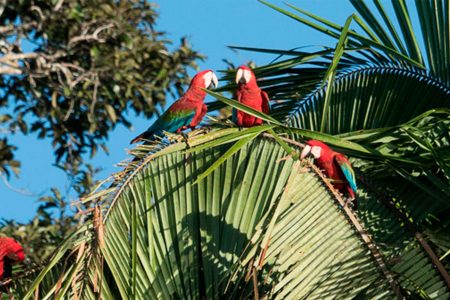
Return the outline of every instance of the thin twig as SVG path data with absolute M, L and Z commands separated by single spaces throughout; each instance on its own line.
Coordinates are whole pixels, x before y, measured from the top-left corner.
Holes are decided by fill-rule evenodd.
M 19 26 L 15 25 L 16 24 L 11 24 L 3 26 L 0 26 L 0 34 L 5 35 L 10 34 L 10 33 L 15 35 L 16 34 L 19 32 L 29 30 L 29 29 L 37 26 L 37 22 L 36 22 L 32 21 L 34 22 L 24 23 Z
M 21 194 L 25 196 L 36 197 L 41 195 L 39 194 L 33 193 L 25 189 L 21 189 L 13 187 L 9 182 L 6 177 L 5 175 L 0 173 L 0 177 L 1 177 L 6 187 L 11 190 L 17 193 Z
M 4 63 L 17 60 L 20 60 L 32 58 L 37 58 L 39 54 L 35 53 L 10 53 L 0 57 L 0 63 Z
M 253 270 L 252 278 L 253 276 L 254 293 L 254 298 L 255 300 L 259 300 L 260 299 L 259 294 L 258 286 L 257 275 L 257 271 L 254 267 Z
M 305 146 L 304 144 L 291 139 L 279 136 L 279 138 L 286 142 L 299 147 L 302 148 Z M 271 134 L 265 133 L 261 134 L 265 137 L 271 138 L 274 139 L 274 138 Z
M 53 9 L 55 12 L 59 10 L 61 8 L 64 1 L 65 0 L 59 0 L 55 5 Z
M 98 36 L 101 31 L 114 27 L 114 24 L 111 23 L 98 27 L 92 34 L 83 34 L 79 36 L 74 37 L 70 39 L 68 45 L 71 46 L 79 42 L 84 41 L 96 41 L 100 43 L 104 43 L 106 40 Z
M 0 67 L 0 74 L 9 75 L 18 75 L 22 74 L 22 71 L 19 69 L 14 67 L 2 66 L 4 67 Z

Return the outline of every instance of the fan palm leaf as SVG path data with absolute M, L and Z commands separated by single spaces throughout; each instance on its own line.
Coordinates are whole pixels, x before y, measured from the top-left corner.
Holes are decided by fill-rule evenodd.
M 316 167 L 286 157 L 286 151 L 275 139 L 259 137 L 244 145 L 203 179 L 195 183 L 200 175 L 229 150 L 230 146 L 222 143 L 213 147 L 199 148 L 212 139 L 209 135 L 223 138 L 235 132 L 226 129 L 191 138 L 189 154 L 184 151 L 187 146 L 184 142 L 167 145 L 142 146 L 137 155 L 142 158 L 139 163 L 130 165 L 125 171 L 117 176 L 112 188 L 108 187 L 85 199 L 83 203 L 101 207 L 103 228 L 100 233 L 94 217 L 86 220 L 86 224 L 64 245 L 54 257 L 29 290 L 28 298 L 38 291 L 42 298 L 55 296 L 64 298 L 76 296 L 92 300 L 100 294 L 103 299 L 128 298 L 144 299 L 149 298 L 240 298 L 250 296 L 255 290 L 255 284 L 244 276 L 248 267 L 258 260 L 262 267 L 255 275 L 258 294 L 279 297 L 302 295 L 318 299 L 332 294 L 350 298 L 360 295 L 382 295 L 386 298 L 403 293 L 403 289 L 417 292 L 418 286 L 428 295 L 442 297 L 449 295 L 439 273 L 433 270 L 433 262 L 412 234 L 398 225 L 398 218 L 390 211 L 375 205 L 377 196 L 361 195 L 363 218 L 359 219 L 347 206 L 343 210 L 344 201 Z M 409 274 L 418 263 L 422 264 L 431 288 Z M 365 225 L 373 231 L 392 230 L 394 237 L 363 233 Z M 412 259 L 396 261 L 396 257 L 408 257 Z M 291 146 L 296 149 L 295 141 Z

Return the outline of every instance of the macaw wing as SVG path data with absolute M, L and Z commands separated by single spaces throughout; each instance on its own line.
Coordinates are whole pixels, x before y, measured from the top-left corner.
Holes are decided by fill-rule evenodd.
M 232 109 L 232 120 L 235 124 L 237 121 L 237 109 L 233 108 Z M 242 94 L 238 91 L 236 91 L 234 97 L 239 102 L 241 102 L 241 98 Z
M 336 155 L 335 156 L 335 161 L 339 166 L 343 173 L 346 179 L 349 183 L 352 190 L 356 192 L 357 188 L 356 183 L 354 170 L 353 170 L 351 165 L 347 158 L 343 155 L 342 154 L 338 154 Z
M 164 136 L 163 131 L 174 133 L 181 127 L 189 125 L 194 117 L 195 113 L 195 110 L 189 110 L 179 111 L 175 112 L 167 110 L 163 115 L 154 122 L 147 130 L 131 140 L 131 144 L 138 142 L 144 139 L 154 139 L 155 135 L 160 137 Z
M 268 95 L 265 91 L 261 90 L 262 104 L 262 112 L 266 114 L 269 114 L 270 112 L 270 100 Z
M 187 109 L 171 110 L 169 109 L 162 115 L 154 125 L 157 126 L 155 131 L 162 131 L 162 130 L 170 132 L 176 132 L 180 127 L 189 125 L 194 117 L 195 113 L 195 109 Z

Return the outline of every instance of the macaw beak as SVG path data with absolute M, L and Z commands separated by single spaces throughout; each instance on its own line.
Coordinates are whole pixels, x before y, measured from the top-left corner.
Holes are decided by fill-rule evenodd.
M 17 257 L 19 261 L 24 261 L 26 259 L 25 255 L 23 251 L 19 251 L 21 252 L 17 253 Z
M 302 151 L 300 157 L 302 159 L 303 159 L 311 153 L 311 146 L 307 145 L 306 144 Z
M 214 72 L 212 74 L 212 78 L 211 82 L 210 87 L 212 86 L 213 88 L 217 88 L 218 86 L 218 79 Z
M 14 262 L 16 262 L 23 261 L 25 258 L 25 256 L 23 252 L 21 251 L 22 252 L 11 253 L 7 255 L 8 258 Z
M 210 71 L 212 72 L 208 72 L 205 76 L 204 74 L 205 87 L 209 89 L 210 88 L 216 88 L 218 85 L 218 79 L 214 72 Z
M 236 76 L 235 80 L 236 84 L 242 83 L 240 84 L 246 84 L 250 81 L 251 77 L 251 75 L 250 71 L 243 69 L 239 68 L 237 72 L 236 71 Z

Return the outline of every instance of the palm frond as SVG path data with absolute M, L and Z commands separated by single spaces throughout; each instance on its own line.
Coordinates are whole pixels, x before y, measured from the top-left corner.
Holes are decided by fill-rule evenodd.
M 398 125 L 411 119 L 432 108 L 450 107 L 450 89 L 418 69 L 401 67 L 392 65 L 378 66 L 360 66 L 343 71 L 336 76 L 332 89 L 331 109 L 327 116 L 326 131 L 334 134 L 354 131 L 364 129 L 377 128 Z M 296 107 L 286 122 L 289 126 L 319 130 L 326 93 L 326 87 L 320 87 L 293 105 L 288 105 Z
M 229 149 L 229 143 L 221 142 L 212 147 L 195 149 L 215 137 L 230 135 L 230 128 L 202 135 L 194 134 L 191 141 L 195 146 L 187 154 L 185 142 L 171 144 L 157 143 L 141 146 L 139 151 L 140 163 L 131 165 L 116 180 L 112 187 L 106 187 L 107 192 L 98 191 L 84 201 L 102 208 L 104 216 L 101 231 L 94 212 L 84 226 L 59 249 L 48 266 L 29 288 L 27 298 L 37 292 L 43 297 L 75 297 L 93 299 L 99 295 L 105 299 L 122 298 L 218 298 L 225 294 L 233 298 L 248 296 L 255 292 L 281 298 L 289 295 L 306 295 L 318 298 L 333 294 L 346 295 L 350 298 L 359 295 L 394 295 L 404 289 L 413 292 L 419 288 L 433 295 L 444 296 L 448 291 L 444 289 L 434 292 L 425 285 L 407 275 L 415 265 L 411 264 L 398 266 L 389 262 L 394 252 L 402 258 L 415 243 L 414 236 L 404 234 L 405 245 L 378 244 L 377 237 L 372 240 L 368 234 L 362 236 L 360 232 L 381 229 L 369 221 L 367 228 L 347 207 L 342 210 L 344 202 L 320 172 L 285 158 L 285 149 L 275 139 L 257 138 L 242 147 L 203 179 L 194 184 L 198 177 Z M 261 265 L 256 274 L 257 289 L 247 283 L 244 272 L 254 255 L 258 255 Z M 398 222 L 394 215 L 386 214 L 382 217 L 394 228 Z M 432 266 L 430 259 L 419 249 L 421 265 Z M 362 197 L 363 207 L 369 206 L 374 200 Z M 436 284 L 443 284 L 436 271 L 432 277 Z M 369 212 L 364 208 L 362 216 Z M 381 252 L 372 252 L 380 247 Z

